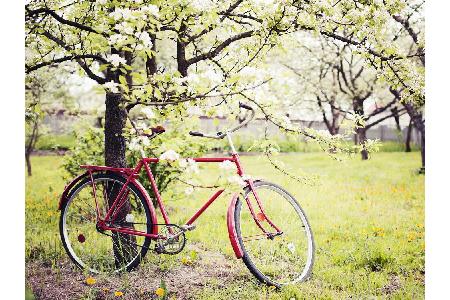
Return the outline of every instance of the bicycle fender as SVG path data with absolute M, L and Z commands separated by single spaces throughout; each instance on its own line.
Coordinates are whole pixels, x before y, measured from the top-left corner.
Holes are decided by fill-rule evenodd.
M 235 211 L 236 203 L 238 199 L 238 193 L 234 194 L 230 202 L 227 213 L 227 225 L 230 242 L 232 247 L 235 254 L 238 259 L 243 257 L 243 252 L 238 241 L 237 235 L 235 227 Z
M 139 181 L 133 179 L 131 182 L 142 194 L 144 196 L 148 206 L 150 210 L 152 220 L 152 224 L 157 224 L 156 212 L 150 197 L 145 189 Z M 89 172 L 85 172 L 77 177 L 66 186 L 60 198 L 58 206 L 58 210 L 62 210 L 61 209 L 64 203 L 68 200 L 67 196 L 71 190 L 77 183 L 85 178 L 85 177 L 90 176 Z M 157 225 L 153 225 L 152 234 L 158 234 L 158 229 Z M 98 171 L 92 171 L 92 173 L 101 172 L 100 170 Z
M 148 206 L 149 207 L 152 220 L 152 224 L 154 224 L 152 227 L 152 234 L 158 234 L 158 226 L 155 224 L 158 224 L 157 220 L 156 213 L 153 203 L 147 191 L 140 182 L 134 179 L 133 178 L 132 182 L 144 196 Z
M 58 206 L 58 210 L 61 210 L 62 206 L 67 200 L 67 196 L 70 191 L 72 188 L 74 186 L 85 177 L 88 176 L 88 172 L 86 172 L 78 176 L 72 181 L 67 185 L 66 185 L 62 194 L 60 198 Z

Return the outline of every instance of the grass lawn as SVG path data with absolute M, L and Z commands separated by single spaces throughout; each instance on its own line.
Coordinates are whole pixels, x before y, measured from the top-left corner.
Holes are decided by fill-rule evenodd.
M 26 255 L 27 281 L 38 298 L 45 299 L 97 298 L 101 293 L 106 300 L 114 297 L 113 291 L 123 291 L 125 299 L 156 299 L 154 292 L 163 279 L 170 297 L 176 299 L 340 299 L 348 298 L 367 299 L 416 299 L 424 298 L 425 255 L 424 230 L 424 176 L 414 173 L 420 166 L 420 153 L 375 153 L 372 159 L 364 162 L 357 158 L 341 162 L 334 161 L 324 153 L 289 154 L 278 156 L 292 172 L 304 172 L 318 176 L 313 185 L 301 184 L 279 173 L 263 158 L 255 156 L 242 156 L 242 161 L 248 174 L 282 185 L 295 196 L 305 211 L 312 227 L 316 244 L 316 258 L 311 281 L 275 291 L 258 284 L 242 263 L 233 256 L 226 228 L 226 211 L 230 196 L 222 196 L 196 221 L 197 229 L 187 233 L 188 242 L 185 251 L 175 256 L 158 256 L 149 251 L 143 265 L 135 272 L 112 278 L 98 276 L 94 286 L 84 284 L 85 274 L 72 269 L 60 242 L 58 228 L 59 214 L 57 210 L 58 198 L 66 182 L 62 177 L 63 171 L 59 168 L 63 158 L 56 156 L 32 157 L 34 175 L 26 180 Z M 173 223 L 183 222 L 197 210 L 213 191 L 199 191 L 190 196 L 174 197 L 172 192 L 167 192 L 163 195 Z M 219 173 L 217 165 L 208 163 L 203 171 L 208 179 Z M 50 286 L 40 282 L 52 280 Z M 184 187 L 174 189 L 182 191 Z

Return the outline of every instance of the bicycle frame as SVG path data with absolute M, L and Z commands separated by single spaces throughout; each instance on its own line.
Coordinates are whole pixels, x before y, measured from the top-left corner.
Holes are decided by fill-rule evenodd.
M 105 224 L 114 222 L 121 207 L 125 204 L 127 195 L 125 191 L 128 185 L 135 182 L 134 180 L 144 167 L 162 214 L 165 224 L 170 224 L 170 221 L 157 186 L 152 172 L 148 163 L 159 163 L 159 158 L 142 158 L 134 169 L 126 168 L 116 168 L 100 166 L 86 165 L 80 167 L 87 169 L 93 183 L 92 185 L 97 212 L 98 220 L 101 229 L 145 236 L 155 239 L 160 237 L 156 234 L 150 234 L 135 230 L 131 230 L 126 228 L 116 228 L 108 226 Z M 128 175 L 126 183 L 122 187 L 113 203 L 110 207 L 104 219 L 100 219 L 100 213 L 96 195 L 96 188 L 91 174 L 95 171 L 111 171 Z M 193 158 L 194 162 L 207 163 L 218 163 L 228 161 L 235 163 L 237 170 L 237 174 L 242 177 L 244 175 L 242 167 L 240 163 L 238 154 L 233 154 L 231 157 L 203 158 Z M 192 217 L 186 222 L 186 226 L 192 225 L 203 213 L 224 191 L 224 189 L 220 189 L 212 195 L 208 201 L 204 203 Z M 247 178 L 246 182 L 252 191 L 264 217 L 275 230 L 280 231 L 270 220 L 265 214 L 260 201 L 253 187 L 253 181 Z M 254 218 L 258 226 L 266 233 L 268 232 L 262 226 L 256 215 L 252 205 L 247 198 L 247 203 Z
M 66 187 L 61 197 L 59 209 L 63 201 L 67 201 L 67 195 L 71 188 L 79 181 L 88 175 L 92 184 L 97 216 L 97 225 L 100 230 L 106 230 L 128 234 L 148 237 L 152 239 L 164 239 L 164 237 L 158 234 L 158 224 L 154 207 L 146 190 L 136 179 L 144 167 L 166 226 L 171 224 L 149 164 L 153 163 L 157 163 L 161 160 L 157 158 L 148 158 L 142 153 L 143 157 L 138 163 L 135 168 L 118 168 L 102 166 L 88 165 L 79 166 L 87 170 L 84 174 L 79 176 Z M 136 186 L 143 194 L 151 211 L 153 227 L 151 233 L 148 233 L 130 228 L 110 226 L 107 224 L 113 224 L 122 207 L 126 202 L 128 194 L 127 189 L 129 184 Z M 107 171 L 121 174 L 126 178 L 126 182 L 118 193 L 115 199 L 106 213 L 105 217 L 102 220 L 97 198 L 95 182 L 93 177 L 93 173 Z M 248 196 L 244 199 L 256 224 L 262 230 L 262 235 L 266 235 L 269 239 L 274 234 L 267 231 L 261 223 L 262 221 L 266 221 L 278 234 L 282 232 L 270 219 L 265 213 L 264 209 L 254 187 L 254 181 L 251 179 L 243 179 L 247 183 L 247 187 L 253 194 L 260 212 L 257 214 Z M 237 240 L 236 231 L 234 227 L 234 209 L 239 195 L 235 193 L 229 205 L 227 216 L 227 222 L 230 241 L 237 258 L 241 258 L 243 253 Z M 202 163 L 220 163 L 225 161 L 229 161 L 234 163 L 236 167 L 238 176 L 244 177 L 244 172 L 238 154 L 235 150 L 228 131 L 226 135 L 229 141 L 232 151 L 231 157 L 210 157 L 192 158 L 195 162 Z M 203 204 L 185 224 L 181 226 L 186 228 L 192 225 L 204 212 L 224 191 L 224 189 L 219 189 Z M 168 231 L 171 232 L 170 226 Z

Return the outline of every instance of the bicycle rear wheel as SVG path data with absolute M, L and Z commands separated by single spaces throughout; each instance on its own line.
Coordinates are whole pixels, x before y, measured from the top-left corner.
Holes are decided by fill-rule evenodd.
M 266 216 L 281 230 L 282 234 L 269 238 L 257 225 L 246 203 L 243 208 L 242 203 L 247 201 L 237 200 L 235 210 L 235 226 L 238 240 L 243 251 L 243 261 L 254 276 L 263 283 L 279 287 L 307 280 L 311 274 L 314 261 L 314 241 L 312 231 L 305 214 L 295 198 L 281 187 L 271 183 L 258 181 L 253 184 Z M 248 187 L 243 196 L 250 202 L 262 225 L 267 232 L 276 233 L 269 223 L 260 212 L 255 197 Z
M 91 179 L 87 177 L 75 186 L 68 195 L 68 199 L 61 208 L 60 225 L 60 233 L 63 245 L 68 255 L 75 264 L 82 269 L 86 269 L 93 273 L 127 271 L 134 269 L 145 255 L 150 245 L 151 238 L 122 233 L 100 230 L 97 226 L 97 212 Z M 126 188 L 127 202 L 120 210 L 113 224 L 108 225 L 137 230 L 151 234 L 152 225 L 150 211 L 144 196 L 131 182 Z M 97 200 L 102 220 L 105 216 L 110 202 L 114 201 L 116 195 L 126 183 L 126 178 L 112 173 L 99 173 L 92 175 L 95 183 Z

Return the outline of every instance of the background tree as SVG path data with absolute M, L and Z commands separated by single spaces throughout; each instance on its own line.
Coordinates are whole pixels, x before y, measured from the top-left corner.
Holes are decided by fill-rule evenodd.
M 74 100 L 68 90 L 68 85 L 69 73 L 51 68 L 44 72 L 40 71 L 26 76 L 25 89 L 25 102 L 26 107 L 25 114 L 26 128 L 25 157 L 28 177 L 32 175 L 32 169 L 30 156 L 35 149 L 37 143 L 40 137 L 47 132 L 47 128 L 43 124 L 44 117 L 53 114 L 56 108 L 65 110 L 70 109 L 73 113 L 77 113 L 72 104 Z

